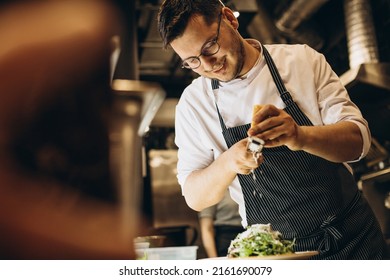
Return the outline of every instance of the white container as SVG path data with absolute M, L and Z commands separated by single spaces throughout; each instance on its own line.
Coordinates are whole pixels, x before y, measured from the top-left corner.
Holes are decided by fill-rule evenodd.
M 145 249 L 150 247 L 150 243 L 148 242 L 134 242 L 134 247 L 136 250 L 139 249 Z
M 198 246 L 177 246 L 173 247 L 161 247 L 141 249 L 136 249 L 137 259 L 154 260 L 196 260 Z

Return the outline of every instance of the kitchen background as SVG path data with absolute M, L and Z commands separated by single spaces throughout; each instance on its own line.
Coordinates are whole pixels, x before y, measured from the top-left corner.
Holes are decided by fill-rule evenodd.
M 293 43 L 306 44 L 323 53 L 348 90 L 353 101 L 359 106 L 370 125 L 373 137 L 373 145 L 366 159 L 359 163 L 353 165 L 356 177 L 379 218 L 386 237 L 390 239 L 390 162 L 388 154 L 390 147 L 390 0 L 259 0 L 230 0 L 223 3 L 239 13 L 240 31 L 243 37 L 252 37 L 266 44 L 279 43 Z M 174 245 L 190 244 L 194 236 L 193 228 L 198 229 L 197 213 L 189 209 L 181 195 L 181 191 L 176 179 L 176 147 L 174 143 L 174 108 L 183 90 L 197 75 L 193 72 L 181 68 L 180 59 L 170 50 L 163 50 L 156 26 L 156 19 L 160 0 L 139 0 L 135 1 L 117 1 L 122 6 L 129 30 L 129 38 L 124 38 L 115 77 L 159 83 L 166 92 L 166 97 L 143 139 L 144 155 L 144 171 L 142 195 L 142 211 L 148 234 L 164 234 L 171 237 L 170 242 Z M 204 254 L 198 234 L 194 242 L 199 248 L 199 258 Z M 183 241 L 183 233 L 187 240 Z

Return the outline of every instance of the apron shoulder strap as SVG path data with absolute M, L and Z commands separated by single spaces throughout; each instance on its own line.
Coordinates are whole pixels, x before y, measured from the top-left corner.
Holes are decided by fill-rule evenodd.
M 219 81 L 215 79 L 212 79 L 211 82 L 212 90 L 220 89 L 219 88 Z
M 267 49 L 263 46 L 263 51 L 266 62 L 270 70 L 273 79 L 280 94 L 281 98 L 284 102 L 287 106 L 288 105 L 293 102 L 291 95 L 287 90 L 282 80 L 278 70 L 272 58 Z
M 222 130 L 223 131 L 227 130 L 227 128 L 221 115 L 216 101 L 215 100 L 215 104 L 217 111 L 220 123 Z M 211 86 L 213 91 L 219 89 L 219 81 L 215 79 L 211 79 Z

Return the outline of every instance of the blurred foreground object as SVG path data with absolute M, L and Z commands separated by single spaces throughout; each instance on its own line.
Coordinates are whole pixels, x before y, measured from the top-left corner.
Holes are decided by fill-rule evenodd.
M 123 222 L 116 190 L 110 175 L 108 127 L 111 104 L 110 75 L 110 56 L 112 52 L 111 38 L 121 33 L 122 29 L 118 12 L 108 1 L 25 1 L 14 4 L 2 4 L 0 12 L 0 145 L 0 221 L 0 259 L 134 259 L 134 252 L 130 225 Z

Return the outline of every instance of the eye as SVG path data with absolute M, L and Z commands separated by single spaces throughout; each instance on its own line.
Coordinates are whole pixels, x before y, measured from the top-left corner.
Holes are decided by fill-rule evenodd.
M 201 53 L 205 56 L 210 56 L 214 54 L 218 51 L 219 47 L 215 39 L 214 40 L 207 42 L 204 46 Z
M 198 63 L 198 58 L 196 57 L 193 57 L 186 59 L 185 62 L 190 65 L 193 65 Z
M 195 69 L 195 68 L 199 67 L 200 63 L 200 59 L 199 61 L 198 57 L 190 57 L 186 59 L 182 62 L 182 67 L 191 69 Z

